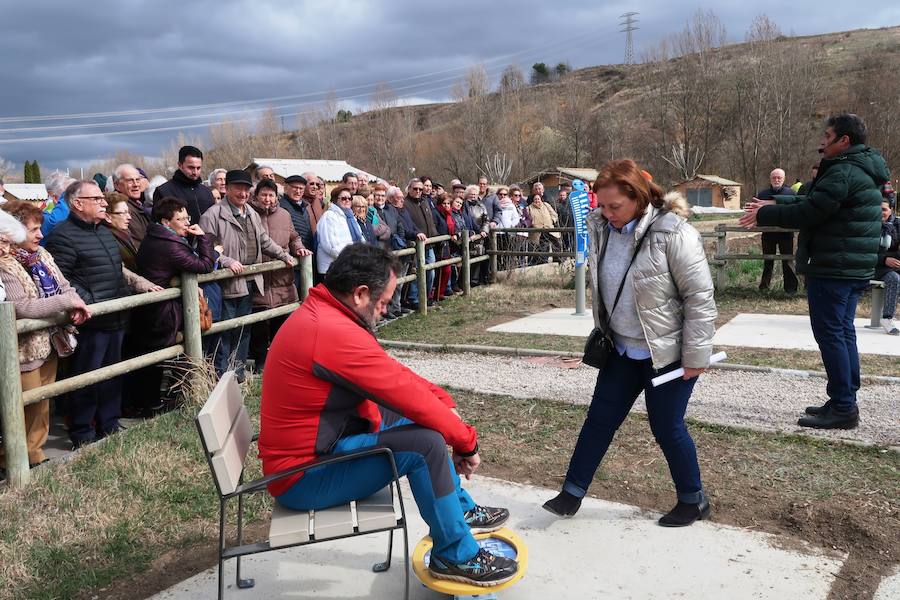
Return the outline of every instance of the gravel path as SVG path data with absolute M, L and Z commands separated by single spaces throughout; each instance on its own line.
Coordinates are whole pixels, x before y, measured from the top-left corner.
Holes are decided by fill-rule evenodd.
M 864 385 L 858 394 L 861 416 L 859 428 L 853 430 L 818 431 L 799 427 L 795 423 L 806 405 L 823 403 L 825 399 L 825 380 L 820 378 L 713 369 L 703 375 L 696 386 L 688 407 L 688 416 L 705 422 L 858 441 L 883 446 L 900 447 L 900 384 Z M 566 368 L 551 364 L 538 364 L 526 358 L 459 353 L 455 354 L 403 351 L 391 351 L 396 358 L 424 377 L 438 384 L 484 393 L 508 395 L 523 398 L 541 398 L 587 405 L 591 399 L 597 371 L 588 367 Z M 632 410 L 646 412 L 642 394 Z

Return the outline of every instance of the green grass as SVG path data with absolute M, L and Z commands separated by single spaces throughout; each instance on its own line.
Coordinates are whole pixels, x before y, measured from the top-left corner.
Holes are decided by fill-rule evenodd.
M 33 599 L 79 598 L 148 569 L 153 561 L 173 548 L 188 547 L 202 540 L 210 541 L 217 530 L 218 501 L 193 421 L 197 406 L 191 406 L 142 423 L 100 444 L 83 449 L 72 460 L 35 471 L 33 482 L 25 491 L 6 490 L 0 499 L 0 598 Z M 262 519 L 271 503 L 263 494 L 244 504 L 249 523 Z M 248 477 L 259 476 L 259 466 L 253 451 L 248 461 Z M 252 394 L 247 405 L 253 415 L 258 411 L 258 399 Z

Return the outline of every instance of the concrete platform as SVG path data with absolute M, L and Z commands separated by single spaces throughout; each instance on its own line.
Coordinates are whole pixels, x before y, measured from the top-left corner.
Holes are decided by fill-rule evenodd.
M 593 329 L 593 319 L 590 307 L 586 307 L 586 315 L 576 316 L 574 308 L 556 308 L 488 328 L 488 332 L 526 333 L 573 336 L 586 338 Z
M 797 315 L 745 314 L 738 315 L 718 330 L 713 341 L 714 345 L 807 350 L 818 351 L 818 347 L 813 336 L 808 316 Z M 869 319 L 855 319 L 858 350 L 861 354 L 900 356 L 900 337 L 887 335 L 882 329 L 868 329 Z
M 813 336 L 808 316 L 800 315 L 741 314 L 718 329 L 713 341 L 715 346 L 727 346 L 792 349 L 819 351 Z M 572 336 L 586 338 L 594 327 L 590 311 L 585 316 L 575 316 L 572 308 L 556 308 L 488 328 L 492 332 L 524 333 Z M 855 319 L 859 353 L 895 356 L 900 356 L 900 337 L 886 335 L 882 329 L 867 329 L 868 319 Z
M 587 498 L 575 519 L 561 520 L 539 508 L 555 491 L 477 476 L 467 487 L 479 503 L 508 507 L 512 513 L 511 526 L 527 543 L 530 555 L 530 567 L 522 582 L 498 595 L 507 600 L 544 600 L 554 598 L 668 599 L 677 598 L 782 599 L 786 598 L 825 599 L 844 558 L 807 545 L 799 541 L 703 521 L 685 529 L 665 529 L 655 524 L 658 514 L 648 514 L 633 507 Z M 242 571 L 243 576 L 257 579 L 255 589 L 235 590 L 233 565 L 226 569 L 229 586 L 225 597 L 233 600 L 307 598 L 371 598 L 377 600 L 402 599 L 403 568 L 401 548 L 394 547 L 395 564 L 388 573 L 374 574 L 370 565 L 383 559 L 386 543 L 386 533 L 246 557 Z M 215 597 L 216 573 L 211 568 L 153 597 L 157 600 L 187 600 Z M 410 521 L 410 550 L 427 531 L 406 489 Z M 433 600 L 445 597 L 425 588 L 412 576 L 410 597 L 417 600 Z

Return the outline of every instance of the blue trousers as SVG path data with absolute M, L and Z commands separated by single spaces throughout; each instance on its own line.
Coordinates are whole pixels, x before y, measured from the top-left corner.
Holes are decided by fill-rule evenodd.
M 414 280 L 410 285 L 408 296 L 408 300 L 412 303 L 419 303 L 418 292 L 418 287 Z M 426 272 L 426 291 L 430 297 L 434 279 L 434 270 L 430 270 Z M 435 262 L 435 255 L 433 247 L 426 247 L 426 255 L 425 260 L 426 264 L 431 264 Z
M 460 481 L 447 450 L 446 442 L 438 432 L 420 426 L 405 418 L 401 418 L 375 433 L 353 435 L 339 439 L 333 453 L 343 453 L 378 445 L 389 447 L 394 454 L 399 474 L 407 476 L 415 500 L 422 517 L 429 526 L 435 554 L 453 563 L 466 562 L 477 554 L 478 547 L 464 518 L 463 513 L 476 505 L 467 492 L 460 487 Z M 383 455 L 309 469 L 288 491 L 275 499 L 284 506 L 296 510 L 315 510 L 338 505 L 369 496 L 386 486 L 393 478 L 391 467 Z
M 229 365 L 233 361 L 235 372 L 239 379 L 243 379 L 245 362 L 248 356 L 250 336 L 250 328 L 240 327 L 222 332 L 215 355 L 214 362 L 216 371 L 219 376 L 229 369 Z M 252 305 L 252 296 L 250 294 L 241 297 L 223 300 L 222 307 L 222 321 L 251 314 Z
M 868 286 L 868 280 L 831 279 L 807 277 L 807 290 L 810 321 L 814 336 L 819 348 L 828 379 L 826 389 L 827 394 L 837 409 L 844 411 L 856 411 L 856 393 L 860 387 L 860 368 L 854 321 L 857 304 L 861 294 Z
M 67 409 L 69 420 L 69 437 L 73 443 L 92 442 L 98 433 L 105 434 L 118 429 L 121 410 L 122 385 L 120 376 L 71 392 L 67 404 Z M 120 362 L 124 330 L 102 331 L 83 329 L 77 336 L 78 344 L 70 362 L 70 375 L 74 376 Z
M 694 443 L 684 423 L 686 407 L 697 379 L 684 380 L 679 378 L 654 389 L 650 380 L 657 375 L 679 368 L 680 363 L 673 363 L 658 371 L 654 370 L 650 359 L 636 360 L 620 355 L 614 351 L 610 356 L 604 369 L 599 373 L 589 411 L 578 438 L 570 463 L 563 490 L 582 498 L 586 493 L 615 433 L 624 420 L 640 392 L 644 391 L 651 431 L 664 454 L 674 481 L 679 502 L 699 503 L 703 497 L 699 466 Z

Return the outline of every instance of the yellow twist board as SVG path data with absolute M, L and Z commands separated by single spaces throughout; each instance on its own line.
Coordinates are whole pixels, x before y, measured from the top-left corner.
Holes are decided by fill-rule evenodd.
M 429 556 L 433 543 L 430 536 L 426 536 L 418 543 L 413 552 L 412 560 L 413 570 L 420 581 L 427 587 L 437 592 L 447 594 L 457 598 L 479 597 L 484 600 L 495 598 L 494 593 L 510 587 L 519 581 L 524 575 L 528 566 L 528 551 L 522 539 L 508 528 L 502 528 L 494 532 L 479 534 L 474 536 L 481 546 L 490 550 L 492 545 L 496 545 L 506 556 L 516 559 L 519 567 L 517 573 L 511 580 L 495 586 L 487 587 L 466 584 L 458 582 L 433 578 L 428 570 L 426 560 Z M 514 552 L 516 556 L 510 556 L 510 551 Z

